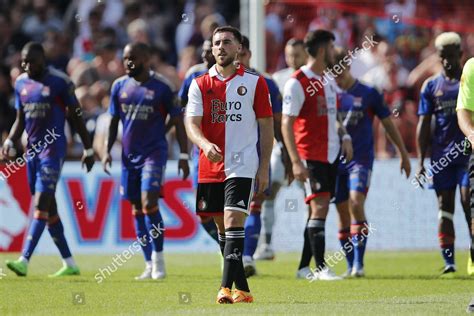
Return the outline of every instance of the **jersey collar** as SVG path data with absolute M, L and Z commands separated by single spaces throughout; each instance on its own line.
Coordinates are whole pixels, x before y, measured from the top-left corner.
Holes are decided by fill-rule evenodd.
M 228 81 L 235 77 L 237 75 L 243 76 L 244 74 L 244 70 L 245 70 L 243 66 L 239 65 L 238 67 L 237 65 L 236 71 L 234 74 L 224 80 L 224 81 Z M 216 65 L 213 65 L 209 70 L 208 72 L 210 77 L 214 77 L 217 76 L 220 78 L 222 78 L 219 74 L 216 68 Z
M 304 65 L 300 68 L 306 76 L 311 79 L 314 78 L 320 80 L 322 77 L 314 73 L 307 65 Z

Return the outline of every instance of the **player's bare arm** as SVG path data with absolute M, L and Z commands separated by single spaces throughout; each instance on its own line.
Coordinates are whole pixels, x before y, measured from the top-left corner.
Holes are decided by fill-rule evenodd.
M 273 127 L 273 121 L 272 117 L 258 119 L 259 128 L 260 134 L 260 146 L 261 154 L 259 166 L 257 173 L 256 178 L 258 189 L 257 193 L 262 193 L 268 187 L 269 181 L 269 171 L 271 152 L 272 151 L 274 134 Z
M 112 158 L 110 154 L 112 148 L 116 140 L 118 131 L 119 120 L 120 120 L 119 116 L 112 116 L 108 130 L 108 138 L 106 142 L 106 148 L 104 154 L 103 152 L 102 160 L 103 168 L 104 172 L 105 172 L 110 175 L 110 173 L 107 166 L 111 167 L 112 165 Z
M 5 141 L 2 147 L 2 156 L 7 159 L 11 159 L 15 158 L 10 155 L 11 149 L 15 147 L 14 146 L 15 142 L 20 138 L 24 130 L 25 123 L 24 122 L 24 113 L 22 109 L 18 110 L 17 109 L 16 119 L 13 125 L 8 137 Z
M 84 153 L 81 159 L 82 167 L 86 166 L 87 173 L 91 170 L 93 166 L 95 161 L 94 156 L 94 152 L 92 148 L 92 142 L 89 136 L 87 129 L 83 120 L 80 113 L 82 112 L 79 106 L 75 104 L 68 106 L 68 120 L 75 129 L 77 133 L 78 133 L 83 144 L 84 149 Z
M 398 129 L 396 127 L 390 117 L 388 117 L 381 120 L 383 126 L 389 138 L 396 147 L 400 158 L 400 169 L 403 174 L 403 170 L 407 178 L 410 176 L 411 171 L 411 167 L 409 159 L 408 153 L 402 139 Z
M 296 117 L 283 114 L 282 119 L 282 135 L 288 151 L 292 165 L 293 174 L 296 179 L 300 181 L 304 181 L 309 177 L 308 171 L 302 162 L 297 151 L 293 129 L 293 127 Z
M 337 130 L 339 137 L 341 140 L 341 153 L 347 161 L 351 161 L 353 157 L 353 149 L 352 142 L 351 138 L 343 124 L 338 115 L 338 119 L 336 120 L 336 124 Z
M 178 175 L 182 170 L 183 174 L 183 181 L 188 177 L 190 172 L 188 162 L 187 141 L 187 137 L 182 116 L 181 115 L 170 118 L 169 123 L 174 125 L 176 129 L 176 133 L 181 155 L 178 164 Z
M 223 160 L 223 158 L 221 149 L 217 145 L 210 142 L 205 138 L 202 132 L 201 127 L 202 116 L 195 116 L 191 117 L 185 117 L 185 125 L 187 134 L 190 140 L 200 148 L 204 152 L 206 157 L 212 162 L 216 163 Z
M 424 160 L 426 156 L 429 146 L 431 142 L 431 115 L 421 115 L 417 127 L 416 133 L 417 143 L 416 141 L 418 159 L 419 161 L 418 170 L 416 174 L 416 178 L 419 183 L 421 187 L 423 187 L 422 182 L 420 179 L 421 176 L 425 176 Z
M 282 114 L 280 113 L 275 113 L 273 114 L 274 132 L 274 137 L 280 146 L 281 148 L 281 152 L 282 162 L 285 169 L 285 177 L 291 181 L 293 177 L 292 170 L 291 161 L 289 157 L 288 151 L 286 147 L 283 139 L 282 130 Z

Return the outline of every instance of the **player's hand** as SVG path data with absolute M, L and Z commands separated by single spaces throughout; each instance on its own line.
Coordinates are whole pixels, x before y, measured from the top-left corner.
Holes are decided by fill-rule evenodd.
M 256 175 L 257 189 L 256 193 L 258 196 L 262 194 L 268 188 L 269 184 L 269 167 L 267 166 L 260 166 L 258 170 Z
M 15 158 L 16 154 L 16 151 L 12 142 L 10 142 L 12 141 L 7 139 L 4 143 L 2 147 L 2 152 L 3 159 L 11 160 Z
M 407 156 L 403 156 L 400 161 L 400 170 L 403 175 L 403 171 L 404 171 L 407 179 L 409 178 L 411 171 L 411 165 L 408 157 Z
M 190 173 L 188 161 L 187 159 L 180 159 L 178 162 L 178 174 L 179 176 L 181 170 L 183 173 L 183 180 L 186 180 Z
M 296 179 L 302 182 L 305 182 L 309 177 L 309 173 L 307 169 L 300 160 L 297 162 L 292 164 L 292 169 L 295 180 Z
M 422 189 L 424 189 L 424 185 L 426 178 L 426 171 L 424 167 L 424 165 L 420 165 L 416 174 L 415 173 L 415 178 L 418 183 Z
M 341 150 L 341 154 L 345 159 L 348 162 L 352 160 L 353 156 L 353 150 L 352 141 L 349 139 L 347 139 L 342 141 Z
M 94 155 L 88 156 L 84 153 L 81 159 L 82 164 L 81 164 L 83 169 L 85 165 L 86 166 L 87 174 L 92 169 L 95 162 L 95 160 Z
M 108 167 L 112 168 L 112 158 L 110 154 L 111 153 L 107 153 L 109 152 L 105 153 L 102 159 L 102 163 L 104 172 L 109 175 L 110 175 L 110 170 L 109 172 Z
M 205 144 L 202 149 L 204 151 L 205 155 L 211 162 L 216 163 L 222 161 L 223 157 L 221 149 L 216 145 L 208 142 L 208 143 Z

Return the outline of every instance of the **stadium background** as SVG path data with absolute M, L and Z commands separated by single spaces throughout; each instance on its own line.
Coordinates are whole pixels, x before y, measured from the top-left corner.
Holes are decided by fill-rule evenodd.
M 76 84 L 76 93 L 83 108 L 83 115 L 97 151 L 102 152 L 107 114 L 109 88 L 114 79 L 123 74 L 120 56 L 124 44 L 131 40 L 144 41 L 153 46 L 153 68 L 169 78 L 178 89 L 187 70 L 200 61 L 200 45 L 216 25 L 229 24 L 237 26 L 247 19 L 239 14 L 239 1 L 144 1 L 94 0 L 66 1 L 28 0 L 16 1 L 0 0 L 0 133 L 2 144 L 14 119 L 12 84 L 19 73 L 19 51 L 28 40 L 38 40 L 44 44 L 50 64 L 68 73 Z M 337 35 L 337 44 L 350 48 L 359 47 L 365 35 L 377 34 L 384 41 L 366 54 L 364 68 L 358 75 L 382 90 L 410 154 L 415 157 L 415 134 L 418 92 L 424 79 L 441 69 L 433 47 L 434 38 L 442 31 L 450 30 L 459 32 L 463 38 L 464 60 L 474 56 L 474 27 L 470 21 L 472 14 L 469 1 L 404 1 L 268 1 L 264 3 L 265 21 L 265 68 L 258 69 L 271 73 L 284 67 L 283 44 L 291 37 L 302 38 L 308 29 L 327 28 Z M 119 181 L 120 145 L 115 148 L 113 178 L 106 177 L 98 162 L 92 174 L 86 176 L 77 161 L 83 151 L 68 127 L 68 155 L 57 194 L 59 209 L 65 225 L 66 235 L 75 253 L 116 253 L 128 247 L 134 238 L 129 205 L 119 199 L 118 185 Z M 369 244 L 369 249 L 400 250 L 437 249 L 437 207 L 433 191 L 419 189 L 399 174 L 395 151 L 384 136 L 379 123 L 375 122 L 377 159 L 374 169 L 371 188 L 366 205 L 368 216 L 375 229 Z M 171 147 L 165 187 L 164 217 L 167 228 L 165 246 L 168 251 L 217 251 L 217 247 L 199 226 L 194 216 L 193 192 L 190 181 L 179 181 L 176 171 L 177 144 L 172 132 L 169 137 Z M 0 252 L 20 250 L 27 227 L 27 217 L 31 209 L 24 168 L 0 183 Z M 286 207 L 289 201 L 301 196 L 302 192 L 294 186 L 282 191 L 278 197 L 274 243 L 276 251 L 300 251 L 306 213 L 299 197 L 296 209 Z M 468 249 L 468 234 L 458 202 L 455 223 L 457 229 L 457 248 Z M 335 213 L 333 207 L 328 222 L 328 249 L 339 249 L 336 233 Z M 52 241 L 48 235 L 39 244 L 38 253 L 53 253 Z

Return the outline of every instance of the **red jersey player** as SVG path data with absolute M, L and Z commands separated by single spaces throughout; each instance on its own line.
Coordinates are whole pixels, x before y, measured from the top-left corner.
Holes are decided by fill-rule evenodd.
M 244 272 L 242 261 L 242 255 L 244 243 L 244 224 L 254 192 L 255 180 L 258 194 L 268 187 L 269 179 L 269 167 L 273 136 L 273 120 L 268 88 L 263 77 L 246 69 L 242 66 L 237 67 L 235 62 L 237 54 L 242 50 L 242 36 L 238 30 L 232 27 L 218 27 L 213 33 L 212 44 L 212 51 L 217 63 L 206 73 L 194 79 L 189 90 L 185 124 L 189 138 L 200 148 L 198 183 L 196 208 L 198 215 L 212 216 L 217 225 L 219 233 L 219 242 L 224 260 L 224 268 L 221 286 L 217 298 L 217 304 L 244 302 L 249 303 L 253 301 Z M 235 292 L 231 293 L 232 286 L 235 281 Z M 256 149 L 259 142 L 260 152 Z
M 305 47 L 309 55 L 307 63 L 294 73 L 289 81 L 285 84 L 284 95 L 282 129 L 283 136 L 292 162 L 294 177 L 305 184 L 306 197 L 305 202 L 310 205 L 311 211 L 305 233 L 305 245 L 303 253 L 309 253 L 309 248 L 315 259 L 317 268 L 314 274 L 314 279 L 325 280 L 336 280 L 340 279 L 326 264 L 324 259 L 325 243 L 325 221 L 328 212 L 330 199 L 334 194 L 338 159 L 341 152 L 348 161 L 352 159 L 352 146 L 351 139 L 342 124 L 337 121 L 337 99 L 334 78 L 328 78 L 327 71 L 334 64 L 334 36 L 331 32 L 324 30 L 310 31 L 305 38 Z M 312 276 L 308 267 L 311 256 L 303 255 L 300 270 L 307 270 L 307 274 Z M 342 139 L 342 147 L 339 140 Z

